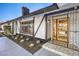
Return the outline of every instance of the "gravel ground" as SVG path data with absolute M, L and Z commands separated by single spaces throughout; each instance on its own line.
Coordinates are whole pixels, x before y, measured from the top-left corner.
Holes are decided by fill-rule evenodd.
M 39 49 L 38 51 L 33 54 L 32 54 L 27 50 L 26 50 L 17 44 L 15 43 L 11 40 L 6 37 L 0 37 L 0 56 L 60 56 L 58 54 L 54 53 L 51 52 L 43 48 Z

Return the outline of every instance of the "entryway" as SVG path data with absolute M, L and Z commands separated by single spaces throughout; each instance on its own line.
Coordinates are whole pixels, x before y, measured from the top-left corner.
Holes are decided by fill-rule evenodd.
M 67 33 L 68 29 L 68 22 L 67 17 L 60 17 L 62 18 L 56 17 L 58 18 L 54 18 L 52 21 L 53 28 L 52 26 L 53 33 L 52 36 L 52 40 L 54 44 L 61 45 L 67 47 L 68 41 L 68 31 Z

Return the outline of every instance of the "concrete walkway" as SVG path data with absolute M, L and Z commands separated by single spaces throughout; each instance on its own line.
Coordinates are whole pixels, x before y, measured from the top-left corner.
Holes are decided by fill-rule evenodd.
M 56 54 L 47 50 L 43 48 L 42 48 L 34 54 L 32 55 L 32 54 L 21 47 L 9 39 L 5 37 L 0 37 L 0 56 L 54 56 L 58 56 L 58 54 Z
M 52 44 L 51 42 L 46 42 L 48 43 L 45 43 L 42 47 L 50 51 L 58 54 L 64 56 L 79 56 L 79 52 L 71 49 L 60 46 Z

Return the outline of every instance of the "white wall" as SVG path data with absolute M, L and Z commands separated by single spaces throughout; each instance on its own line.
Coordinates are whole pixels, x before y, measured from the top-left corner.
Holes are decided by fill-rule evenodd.
M 27 17 L 22 19 L 21 21 L 26 21 L 33 20 L 33 17 L 35 17 L 34 28 L 34 33 L 35 33 L 42 19 L 44 15 L 45 14 L 38 14 L 40 15 L 35 15 L 27 18 Z M 44 20 L 41 25 L 35 37 L 36 37 L 40 38 L 45 39 L 45 20 Z M 19 25 L 18 23 L 18 27 L 21 27 Z M 20 30 L 19 28 L 17 31 Z
M 17 24 L 17 33 L 20 33 L 20 21 L 18 19 Z
M 44 19 L 36 35 L 36 37 L 40 38 L 45 39 L 45 19 Z M 35 28 L 34 32 L 36 32 L 37 29 L 44 15 L 45 14 L 39 14 L 41 15 L 36 15 L 35 18 L 35 25 L 34 23 Z
M 47 20 L 47 39 L 50 39 L 51 37 L 51 33 L 52 35 L 51 31 L 53 31 L 52 28 L 52 23 L 51 25 L 52 19 L 51 15 L 50 17 L 49 15 L 47 18 L 48 22 Z
M 4 32 L 4 26 L 5 26 L 9 25 L 6 23 L 1 25 Z

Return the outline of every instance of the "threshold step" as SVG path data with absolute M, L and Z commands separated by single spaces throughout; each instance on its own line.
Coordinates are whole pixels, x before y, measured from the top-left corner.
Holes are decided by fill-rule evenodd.
M 63 56 L 79 56 L 79 51 L 77 51 L 67 48 L 53 44 L 49 43 L 51 42 L 46 42 L 48 43 L 45 43 L 42 47 L 50 51 L 60 55 Z

